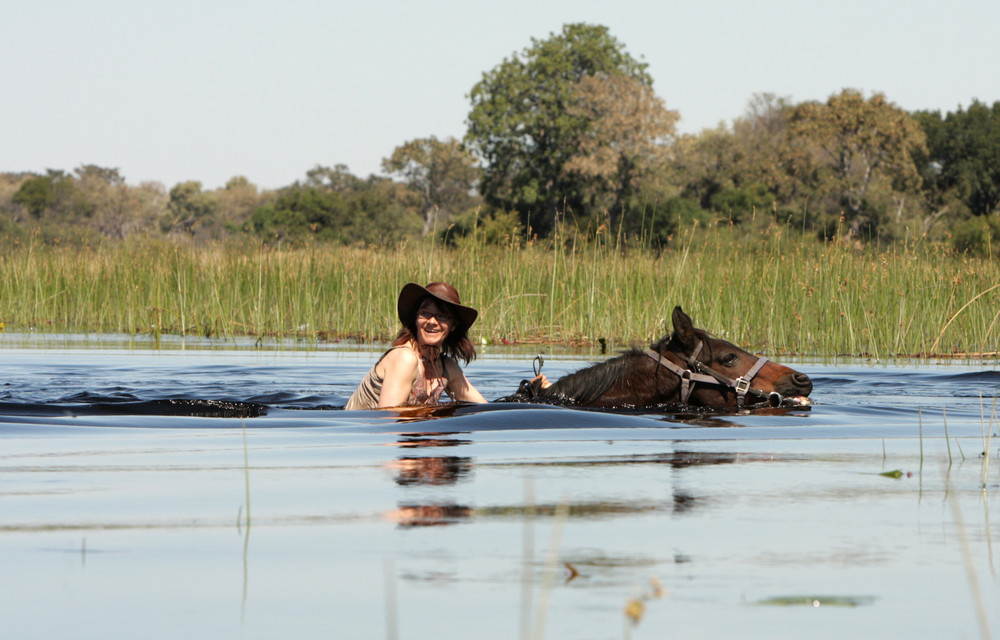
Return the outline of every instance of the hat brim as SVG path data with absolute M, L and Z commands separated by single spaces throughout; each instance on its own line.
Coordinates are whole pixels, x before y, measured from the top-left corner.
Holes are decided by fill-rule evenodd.
M 478 316 L 478 311 L 473 308 L 459 304 L 441 296 L 416 283 L 408 283 L 402 288 L 397 301 L 397 314 L 401 323 L 405 326 L 414 321 L 415 315 L 419 306 L 425 298 L 431 298 L 444 304 L 458 319 L 467 331 L 474 323 Z

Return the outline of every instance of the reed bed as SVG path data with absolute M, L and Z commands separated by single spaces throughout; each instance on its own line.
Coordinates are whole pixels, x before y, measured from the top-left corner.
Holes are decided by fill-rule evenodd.
M 821 356 L 846 355 L 875 357 L 948 355 L 995 356 L 1000 342 L 1000 270 L 995 261 L 955 254 L 942 247 L 918 242 L 879 249 L 866 249 L 798 237 L 779 225 L 756 229 L 691 227 L 681 232 L 667 251 L 629 245 L 602 231 L 585 238 L 558 236 L 544 243 L 512 238 L 502 246 L 467 240 L 450 249 L 437 243 L 407 244 L 380 250 L 317 244 L 276 248 L 247 242 L 206 246 L 138 239 L 86 249 L 41 245 L 7 246 L 0 257 L 0 320 L 8 331 L 202 335 L 216 337 L 265 336 L 382 341 L 393 337 L 398 327 L 394 308 L 396 292 L 408 281 L 450 280 L 481 313 L 472 337 L 487 342 L 625 345 L 651 341 L 667 331 L 672 307 L 680 304 L 700 326 L 756 352 Z

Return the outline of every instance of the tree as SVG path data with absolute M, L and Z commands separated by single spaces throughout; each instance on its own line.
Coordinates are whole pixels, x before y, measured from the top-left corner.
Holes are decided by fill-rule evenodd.
M 366 187 L 349 200 L 349 208 L 351 224 L 349 231 L 350 235 L 344 241 L 359 242 L 369 246 L 390 247 L 405 239 L 418 236 L 421 229 L 420 201 L 408 186 L 394 182 L 390 179 L 371 176 L 366 180 Z
M 73 191 L 73 181 L 71 176 L 67 175 L 64 171 L 48 169 L 45 176 L 35 176 L 24 181 L 12 197 L 12 202 L 25 208 L 36 219 L 41 218 L 46 211 L 52 209 L 65 209 Z
M 626 203 L 634 194 L 639 184 L 649 171 L 667 160 L 670 144 L 674 137 L 678 113 L 666 109 L 664 101 L 655 94 L 649 85 L 629 76 L 601 74 L 583 76 L 574 87 L 575 99 L 567 109 L 570 115 L 589 121 L 590 126 L 580 134 L 576 152 L 565 164 L 565 171 L 588 180 L 583 192 L 591 204 L 608 212 L 612 229 L 616 229 Z
M 337 164 L 332 168 L 318 165 L 307 172 L 306 186 L 346 193 L 359 191 L 365 189 L 365 181 L 351 173 L 347 165 L 343 164 Z
M 720 125 L 716 128 L 703 130 L 700 134 L 682 136 L 675 146 L 676 160 L 673 164 L 672 170 L 676 175 L 674 179 L 681 187 L 681 193 L 686 198 L 696 200 L 700 207 L 707 208 L 711 206 L 712 198 L 722 190 L 734 186 L 736 182 L 735 174 L 739 160 L 736 139 L 731 131 Z
M 137 211 L 142 208 L 141 200 L 126 186 L 124 178 L 118 168 L 106 168 L 91 164 L 79 166 L 74 172 L 77 176 L 73 199 L 74 222 L 93 228 L 106 237 L 121 239 L 126 237 L 141 225 L 138 220 Z
M 73 170 L 72 175 L 60 170 L 48 170 L 45 176 L 20 176 L 19 197 L 21 206 L 31 210 L 31 215 L 38 220 L 38 228 L 43 229 L 50 238 L 62 238 L 74 242 L 86 239 L 97 239 L 95 232 L 107 238 L 123 239 L 138 231 L 155 228 L 157 220 L 164 218 L 166 195 L 160 183 L 145 183 L 137 187 L 128 187 L 118 168 L 106 168 L 91 164 L 85 164 Z M 14 204 L 14 195 L 9 200 Z
M 731 130 L 724 125 L 680 138 L 675 145 L 674 170 L 685 197 L 696 198 L 702 207 L 729 215 L 732 221 L 739 222 L 745 213 L 764 208 L 791 208 L 802 191 L 804 179 L 794 171 L 801 163 L 789 141 L 789 114 L 792 108 L 788 99 L 771 94 L 754 94 L 742 116 L 734 120 Z
M 473 188 L 479 174 L 473 156 L 458 141 L 451 139 L 441 141 L 433 137 L 410 141 L 396 148 L 391 156 L 383 160 L 382 167 L 385 173 L 401 176 L 407 185 L 421 195 L 424 220 L 422 236 L 437 230 L 439 221 L 446 220 L 452 215 L 460 213 L 469 205 Z
M 17 223 L 23 222 L 25 210 L 23 206 L 16 205 L 13 199 L 14 195 L 18 192 L 24 181 L 33 177 L 31 174 L 7 172 L 0 172 L 0 226 L 6 226 L 6 221 L 9 215 L 10 222 Z
M 736 187 L 747 185 L 763 185 L 780 204 L 792 204 L 801 192 L 801 183 L 794 179 L 795 167 L 802 164 L 801 150 L 789 146 L 789 120 L 793 107 L 789 98 L 768 93 L 754 94 L 748 103 L 744 115 L 733 122 L 736 163 L 733 180 Z
M 44 176 L 35 176 L 24 181 L 11 198 L 12 202 L 23 207 L 33 217 L 40 218 L 45 210 L 54 203 L 55 199 L 51 178 Z
M 987 216 L 1000 208 L 1000 100 L 989 107 L 975 99 L 966 111 L 961 109 L 942 118 L 940 113 L 918 112 L 917 117 L 927 137 L 927 153 L 918 153 L 924 179 L 931 193 L 930 197 L 938 201 L 947 200 L 949 195 L 953 195 L 975 216 Z
M 712 210 L 722 214 L 728 215 L 730 220 L 735 223 L 745 222 L 756 212 L 767 213 L 775 202 L 774 196 L 764 185 L 757 183 L 753 183 L 735 187 L 726 187 L 714 194 L 709 202 Z
M 125 186 L 125 181 L 117 168 L 105 168 L 90 164 L 79 167 L 73 171 L 77 176 L 73 200 L 73 211 L 78 221 L 94 218 L 97 214 L 108 208 L 116 190 Z
M 248 221 L 253 211 L 262 204 L 262 197 L 258 192 L 258 188 L 244 176 L 235 176 L 226 183 L 224 188 L 216 190 L 215 194 L 219 204 L 219 217 L 223 226 L 232 231 L 238 229 Z
M 125 184 L 125 179 L 121 174 L 119 168 L 107 168 L 92 164 L 85 164 L 74 170 L 80 180 L 92 179 L 106 184 L 112 186 L 120 186 Z
M 256 209 L 251 216 L 251 224 L 256 232 L 270 238 L 278 239 L 303 237 L 311 235 L 323 239 L 340 239 L 342 229 L 348 225 L 347 203 L 344 196 L 335 191 L 311 186 L 296 185 L 281 190 L 273 204 L 265 205 Z
M 169 231 L 181 229 L 193 235 L 195 231 L 195 225 L 206 220 L 217 212 L 219 204 L 213 193 L 202 191 L 202 184 L 198 181 L 186 181 L 175 185 L 170 191 L 167 207 L 171 217 L 165 222 L 164 229 Z
M 350 175 L 344 166 L 331 170 L 319 167 L 309 172 L 309 178 L 306 184 L 297 183 L 278 192 L 273 203 L 264 204 L 255 209 L 250 218 L 250 226 L 255 233 L 275 241 L 313 239 L 347 244 L 358 243 L 373 246 L 390 246 L 404 238 L 415 236 L 420 227 L 420 217 L 415 211 L 413 192 L 406 186 L 385 178 L 371 176 L 365 181 Z
M 579 23 L 565 25 L 560 33 L 543 40 L 532 39 L 532 46 L 509 58 L 483 76 L 470 92 L 471 108 L 465 140 L 484 163 L 481 192 L 489 204 L 498 208 L 517 211 L 525 225 L 544 235 L 551 229 L 557 212 L 567 207 L 582 207 L 585 197 L 584 183 L 565 166 L 576 154 L 582 135 L 590 128 L 592 120 L 583 113 L 572 114 L 569 107 L 578 101 L 578 83 L 585 77 L 599 74 L 627 76 L 649 86 L 653 82 L 646 71 L 647 64 L 633 59 L 605 27 Z
M 841 207 L 850 235 L 859 235 L 863 229 L 873 233 L 878 231 L 880 212 L 886 208 L 885 198 L 893 194 L 915 189 L 921 182 L 912 154 L 914 149 L 925 149 L 925 137 L 914 118 L 888 101 L 883 94 L 877 93 L 867 100 L 857 90 L 845 89 L 839 94 L 831 96 L 826 103 L 808 102 L 797 105 L 790 114 L 789 130 L 794 152 L 801 152 L 802 164 L 794 169 L 802 179 L 814 180 L 819 194 L 832 196 L 836 199 L 835 206 Z

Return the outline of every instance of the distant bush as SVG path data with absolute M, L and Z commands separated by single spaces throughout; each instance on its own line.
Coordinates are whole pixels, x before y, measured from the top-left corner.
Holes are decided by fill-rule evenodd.
M 675 197 L 661 202 L 651 203 L 642 208 L 634 208 L 627 218 L 632 236 L 638 238 L 645 244 L 659 248 L 667 247 L 680 230 L 695 223 L 708 224 L 713 217 L 699 205 L 697 200 L 691 198 Z
M 523 228 L 516 212 L 502 212 L 498 211 L 484 212 L 480 209 L 476 209 L 454 216 L 452 223 L 447 229 L 441 232 L 441 237 L 450 246 L 460 246 L 468 244 L 503 245 L 509 244 L 513 239 L 523 235 Z
M 952 236 L 952 243 L 956 250 L 982 256 L 992 256 L 1000 247 L 1000 216 L 994 215 L 974 217 L 956 225 L 953 229 Z
M 738 187 L 726 187 L 712 196 L 710 202 L 712 209 L 717 212 L 727 216 L 735 223 L 743 222 L 751 217 L 755 211 L 763 213 L 771 210 L 775 202 L 775 196 L 762 184 L 751 184 Z

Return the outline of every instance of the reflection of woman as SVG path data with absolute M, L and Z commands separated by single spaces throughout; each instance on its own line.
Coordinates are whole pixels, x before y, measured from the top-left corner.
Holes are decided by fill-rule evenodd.
M 444 391 L 452 400 L 480 403 L 487 401 L 466 378 L 456 359 L 461 359 L 467 364 L 476 357 L 475 348 L 467 335 L 478 314 L 475 309 L 462 305 L 457 291 L 449 283 L 433 282 L 424 287 L 411 282 L 402 288 L 397 303 L 397 311 L 402 327 L 392 346 L 373 366 L 349 400 L 345 408 L 349 410 L 369 409 L 385 407 L 433 405 L 439 403 Z
M 456 484 L 460 479 L 470 476 L 472 469 L 472 459 L 467 457 L 449 456 L 434 456 L 430 457 L 404 457 L 391 464 L 398 472 L 395 480 L 397 484 L 402 486 L 419 485 L 445 485 Z
M 401 505 L 400 508 L 387 514 L 388 518 L 395 521 L 401 527 L 439 526 L 453 524 L 471 518 L 474 513 L 473 509 L 464 505 L 452 504 L 442 504 L 438 505 Z

